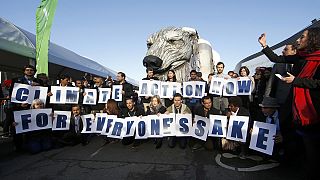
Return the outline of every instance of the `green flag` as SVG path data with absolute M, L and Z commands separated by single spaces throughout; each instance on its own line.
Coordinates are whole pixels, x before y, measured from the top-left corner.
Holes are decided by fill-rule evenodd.
M 37 8 L 36 15 L 36 65 L 37 73 L 44 73 L 48 75 L 48 53 L 50 34 L 51 27 L 57 3 L 57 0 L 42 0 L 41 5 Z

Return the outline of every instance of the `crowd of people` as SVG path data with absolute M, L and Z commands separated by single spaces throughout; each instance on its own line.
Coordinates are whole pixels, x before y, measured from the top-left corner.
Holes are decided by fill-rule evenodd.
M 81 143 L 86 146 L 94 134 L 81 134 L 82 127 L 81 114 L 94 114 L 100 112 L 118 116 L 122 118 L 134 116 L 153 115 L 168 113 L 198 115 L 204 117 L 209 117 L 209 115 L 246 116 L 250 117 L 248 133 L 251 133 L 253 121 L 260 121 L 275 124 L 278 130 L 274 137 L 275 145 L 272 157 L 280 161 L 289 161 L 297 157 L 297 152 L 303 159 L 309 172 L 315 172 L 317 168 L 316 164 L 319 160 L 320 140 L 320 97 L 319 93 L 320 87 L 320 28 L 311 28 L 304 31 L 296 44 L 289 44 L 285 46 L 281 56 L 277 55 L 266 45 L 266 34 L 262 34 L 258 40 L 262 47 L 262 51 L 275 65 L 271 67 L 257 67 L 252 77 L 249 70 L 246 66 L 241 67 L 239 72 L 230 71 L 225 75 L 224 70 L 225 66 L 223 62 L 218 62 L 216 66 L 216 73 L 209 74 L 206 89 L 207 93 L 202 99 L 196 98 L 185 98 L 179 93 L 175 94 L 173 98 L 162 99 L 158 96 L 148 97 L 138 97 L 131 84 L 125 80 L 126 76 L 122 71 L 117 74 L 117 79 L 87 76 L 72 81 L 67 74 L 60 75 L 59 83 L 54 86 L 74 86 L 79 88 L 80 98 L 78 102 L 82 102 L 85 88 L 94 88 L 111 87 L 115 85 L 123 85 L 123 102 L 117 102 L 110 98 L 106 104 L 84 105 L 52 104 L 35 99 L 31 105 L 25 104 L 7 103 L 4 131 L 13 136 L 16 150 L 20 151 L 26 149 L 33 153 L 35 153 L 52 148 Z M 71 111 L 72 115 L 69 131 L 60 131 L 42 130 L 20 134 L 15 134 L 15 123 L 12 112 L 32 108 L 36 109 L 45 107 L 55 110 Z M 248 148 L 248 141 L 244 143 L 229 140 L 225 138 L 216 138 L 208 137 L 206 142 L 189 137 L 170 137 L 166 139 L 169 148 L 174 148 L 178 142 L 181 149 L 189 147 L 193 150 L 204 148 L 210 150 L 231 151 L 239 154 L 240 158 L 245 158 L 250 152 Z M 212 79 L 217 77 L 226 79 L 231 78 L 250 77 L 253 86 L 251 95 L 228 97 L 208 93 Z M 49 86 L 48 96 L 52 95 L 48 78 L 41 73 L 35 78 L 35 68 L 29 64 L 23 68 L 24 76 L 3 82 L 3 88 L 2 97 L 10 97 L 14 83 L 45 86 Z M 126 137 L 121 140 L 121 144 L 135 148 L 142 145 L 146 140 L 138 140 L 133 137 Z M 191 70 L 189 81 L 203 81 L 201 72 Z M 166 82 L 179 82 L 175 75 L 174 70 L 168 70 Z M 159 80 L 154 74 L 152 68 L 146 68 L 146 80 Z M 157 138 L 153 140 L 156 148 L 161 148 L 164 138 Z M 119 143 L 119 140 L 104 137 L 106 143 Z

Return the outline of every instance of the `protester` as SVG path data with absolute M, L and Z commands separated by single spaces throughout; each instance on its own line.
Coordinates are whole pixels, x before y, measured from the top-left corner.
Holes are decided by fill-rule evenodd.
M 278 77 L 277 78 L 275 74 L 279 74 L 282 76 L 287 76 L 287 72 L 292 73 L 291 71 L 292 67 L 292 64 L 280 63 L 275 63 L 272 69 L 270 78 L 266 85 L 265 96 L 276 97 L 280 106 L 284 104 L 288 97 L 291 88 L 291 84 L 288 84 L 283 81 Z M 282 52 L 282 55 L 285 56 L 295 55 L 297 52 L 296 45 L 292 44 L 287 44 L 289 45 L 286 45 Z
M 248 68 L 249 67 L 243 66 L 241 67 L 240 67 L 239 71 L 240 77 L 246 77 L 250 79 L 251 81 L 251 85 L 253 91 L 255 84 L 255 83 L 254 79 L 250 76 L 249 77 L 250 72 Z M 253 98 L 249 96 L 251 95 L 237 95 L 241 98 L 243 106 L 244 107 L 247 109 L 249 109 L 250 103 L 250 98 Z
M 217 95 L 213 95 L 213 107 L 221 111 L 220 112 L 221 114 L 225 113 L 225 112 L 228 107 L 228 99 L 225 97 Z M 213 76 L 215 78 L 222 78 L 226 79 L 231 78 L 230 76 L 223 73 L 225 66 L 223 62 L 218 62 L 216 66 L 217 72 L 218 73 Z
M 151 98 L 151 101 L 148 107 L 147 106 L 147 110 L 146 115 L 155 115 L 164 114 L 166 111 L 166 107 L 165 107 L 162 105 L 160 97 L 156 95 Z M 162 145 L 162 140 L 164 139 L 160 138 L 156 138 L 158 139 L 155 139 L 156 149 L 160 148 Z
M 288 77 L 284 77 L 282 81 L 293 85 L 292 107 L 293 111 L 293 122 L 297 129 L 297 133 L 302 137 L 304 143 L 306 159 L 306 169 L 309 176 L 316 174 L 319 178 L 320 175 L 313 172 L 317 172 L 317 165 L 320 160 L 320 154 L 318 153 L 320 150 L 320 107 L 319 109 L 320 102 L 319 97 L 320 81 L 320 27 L 314 28 L 307 28 L 301 35 L 297 41 L 298 47 L 297 45 L 298 52 L 296 55 L 286 56 L 278 56 L 272 52 L 272 50 L 267 46 L 266 39 L 266 34 L 262 34 L 259 38 L 259 42 L 263 48 L 262 52 L 273 62 L 295 64 L 292 73 L 288 73 Z
M 153 68 L 149 67 L 146 69 L 147 77 L 146 77 L 141 80 L 159 80 L 159 78 L 155 77 L 154 74 Z M 144 106 L 144 110 L 147 111 L 147 106 L 149 106 L 150 102 L 150 97 L 148 96 L 144 96 L 140 98 L 142 99 L 141 100 Z
M 121 108 L 125 108 L 126 106 L 126 99 L 128 98 L 132 98 L 133 94 L 134 94 L 133 90 L 133 86 L 125 80 L 126 76 L 125 73 L 121 72 L 118 72 L 117 77 L 117 81 L 113 84 L 116 85 L 122 85 L 122 102 L 121 102 L 117 105 Z
M 50 150 L 52 147 L 51 129 L 43 129 L 45 130 L 41 130 L 26 132 L 21 135 L 24 135 L 24 143 L 27 151 L 31 153 L 31 154 L 35 154 L 40 152 Z M 35 99 L 32 103 L 30 108 L 33 109 L 43 109 L 44 107 L 44 102 L 43 102 L 39 99 Z M 15 122 L 12 124 L 15 126 L 18 124 Z
M 200 99 L 198 98 L 185 98 L 185 102 L 187 106 L 188 106 L 192 113 L 193 115 L 194 113 L 194 112 L 196 108 L 197 107 L 201 105 L 200 103 Z M 189 81 L 199 81 L 198 77 L 197 76 L 197 71 L 193 70 L 191 70 L 190 73 L 190 77 Z
M 117 102 L 113 99 L 109 99 L 105 105 L 104 110 L 103 108 L 103 113 L 107 113 L 109 115 L 114 115 L 118 117 L 122 116 L 121 115 L 121 111 L 117 104 Z M 118 142 L 118 140 L 111 138 L 106 137 L 105 139 L 107 144 L 113 142 L 111 143 Z
M 198 108 L 196 108 L 194 113 L 199 116 L 209 118 L 210 115 L 220 115 L 220 111 L 216 109 L 212 106 L 212 101 L 210 97 L 209 96 L 205 96 L 201 99 L 202 105 Z M 196 150 L 202 148 L 203 146 L 212 151 L 214 146 L 218 146 L 219 143 L 217 138 L 214 139 L 210 137 L 208 137 L 206 142 L 193 138 L 194 143 L 192 147 L 192 150 Z
M 140 106 L 135 106 L 135 103 L 132 98 L 129 98 L 125 100 L 126 104 L 126 108 L 123 109 L 121 116 L 122 118 L 129 117 L 134 117 L 132 116 L 140 117 L 145 115 L 145 114 L 144 110 L 139 107 Z M 142 140 L 138 140 L 133 136 L 131 137 L 124 137 L 122 140 L 122 144 L 125 145 L 129 145 L 133 143 L 132 147 L 133 149 L 140 145 Z
M 167 74 L 167 78 L 166 81 L 169 82 L 177 82 L 176 75 L 175 76 L 175 71 L 173 70 L 169 70 Z M 171 106 L 173 102 L 172 99 L 173 98 L 166 98 L 165 101 L 165 107 L 167 107 Z
M 41 80 L 34 77 L 36 70 L 34 66 L 30 65 L 26 65 L 25 67 L 24 65 L 23 71 L 24 75 L 21 77 L 16 78 L 12 79 L 12 83 L 10 88 L 9 93 L 11 95 L 15 83 L 28 84 L 26 85 L 37 86 L 42 86 L 43 84 L 43 82 Z M 20 103 L 12 103 L 11 109 L 9 109 L 7 115 L 9 115 L 9 117 L 7 117 L 9 121 L 8 123 L 11 124 L 15 121 L 14 120 L 13 111 L 18 111 L 23 110 L 30 109 L 30 105 L 26 104 L 28 103 L 24 103 L 18 104 Z M 15 134 L 15 129 L 12 125 L 11 131 L 13 134 L 13 139 L 16 149 L 16 151 L 22 151 L 23 139 L 23 138 L 22 134 Z
M 250 119 L 250 114 L 248 110 L 244 107 L 243 107 L 241 98 L 236 96 L 234 97 L 230 97 L 228 100 L 229 103 L 228 108 L 228 112 L 227 110 L 226 115 L 228 119 L 229 120 L 231 116 L 248 116 L 249 118 L 249 124 L 253 124 L 252 123 Z M 239 150 L 238 148 L 240 147 L 240 152 L 239 156 L 242 160 L 243 159 L 246 157 L 247 153 L 249 139 L 248 137 L 245 143 L 243 143 L 231 140 L 227 140 L 226 138 L 222 138 L 221 145 L 223 150 L 230 150 L 234 152 Z
M 173 100 L 173 104 L 167 108 L 167 109 L 166 113 L 183 114 L 191 114 L 191 110 L 188 107 L 188 106 L 182 103 L 182 98 L 183 98 L 181 94 L 177 93 L 174 96 Z M 179 141 L 179 145 L 181 149 L 185 149 L 187 145 L 187 137 L 174 137 L 174 136 L 168 138 L 168 145 L 170 148 L 174 148 L 176 146 L 176 142 Z

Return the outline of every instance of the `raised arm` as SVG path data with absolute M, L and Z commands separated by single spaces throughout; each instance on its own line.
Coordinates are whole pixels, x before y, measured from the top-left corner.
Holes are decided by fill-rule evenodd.
M 267 45 L 266 40 L 266 33 L 263 33 L 258 39 L 258 41 L 262 47 L 263 48 L 262 52 L 266 55 L 271 62 L 280 63 L 285 63 L 294 64 L 298 62 L 300 58 L 298 55 L 284 56 L 280 56 L 274 53 L 272 49 Z

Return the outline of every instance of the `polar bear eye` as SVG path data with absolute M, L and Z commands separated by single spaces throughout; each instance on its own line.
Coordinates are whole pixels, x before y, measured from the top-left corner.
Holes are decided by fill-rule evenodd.
M 184 41 L 181 40 L 183 39 L 171 39 L 167 40 L 168 43 L 173 44 L 178 44 Z
M 147 44 L 147 48 L 150 49 L 150 48 L 153 44 L 154 43 L 148 42 Z

